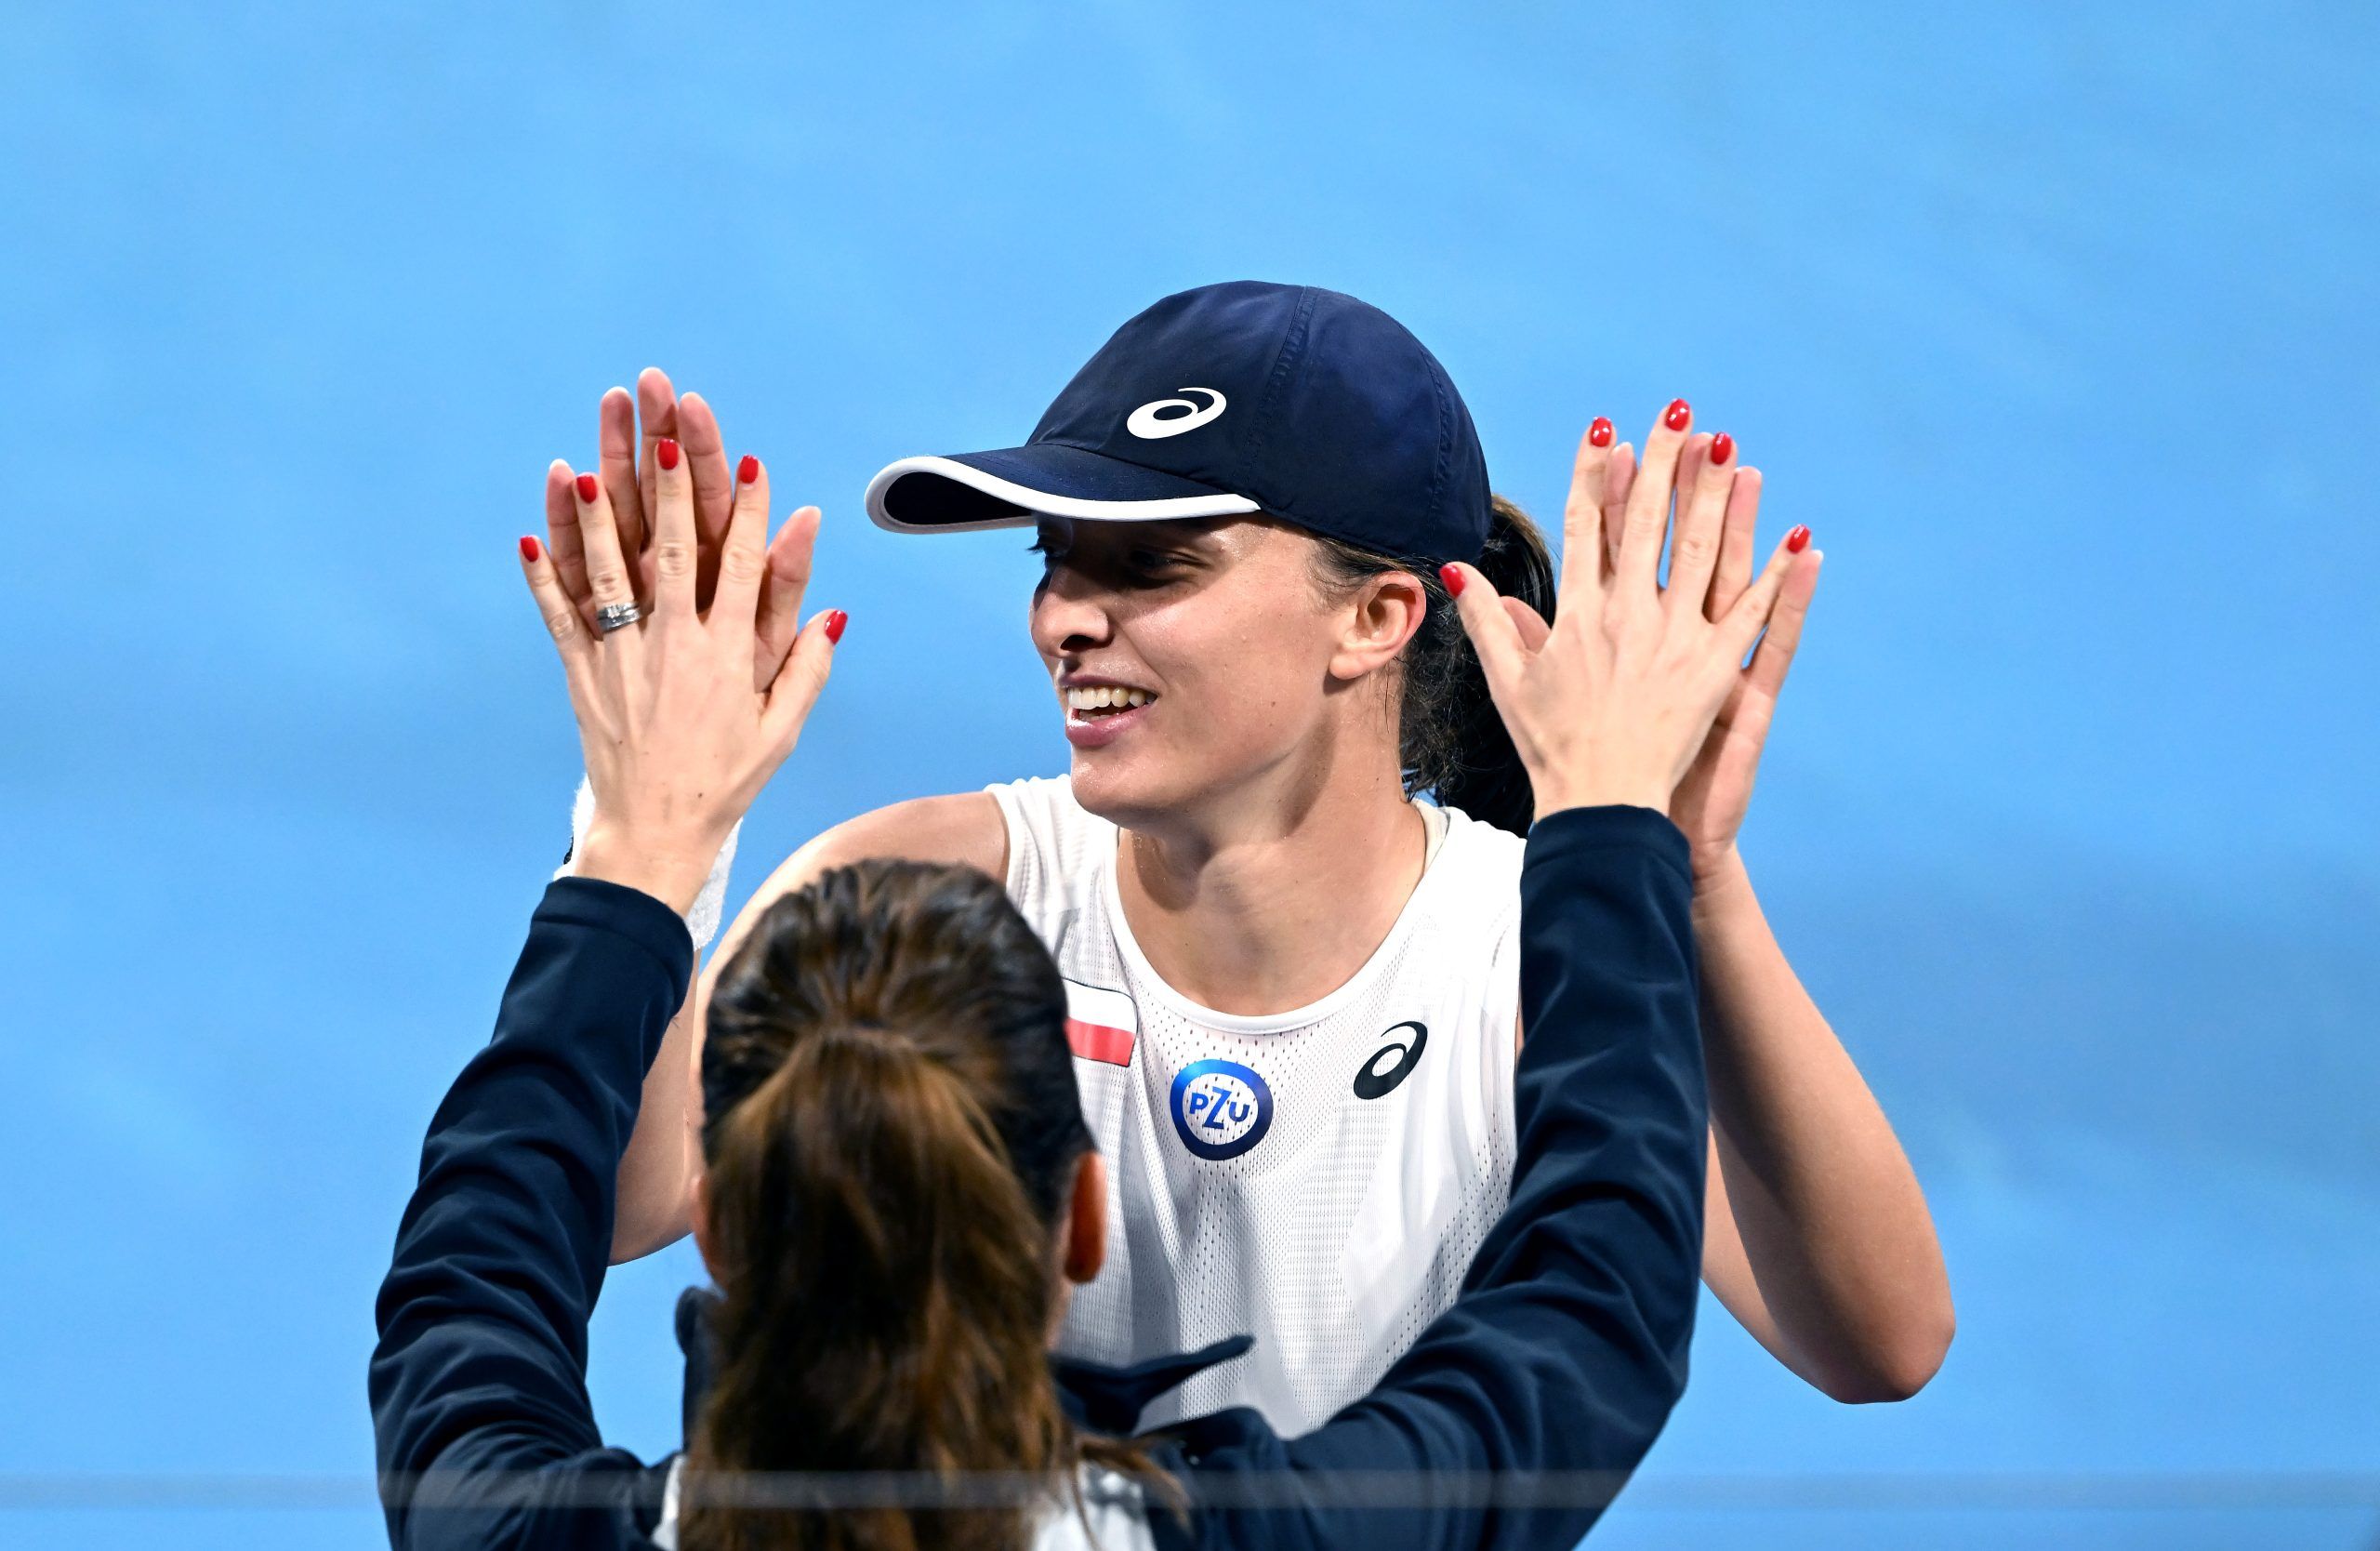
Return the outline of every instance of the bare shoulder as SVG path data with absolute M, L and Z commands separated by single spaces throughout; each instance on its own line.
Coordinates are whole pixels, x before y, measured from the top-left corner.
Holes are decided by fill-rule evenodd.
M 866 813 L 826 830 L 794 854 L 780 872 L 810 860 L 813 877 L 816 871 L 866 859 L 893 859 L 972 865 L 998 878 L 1006 870 L 1007 829 L 998 802 L 989 792 L 978 791 L 910 799 Z
M 873 810 L 830 828 L 801 846 L 772 872 L 747 904 L 728 937 L 738 937 L 745 923 L 780 896 L 803 886 L 833 868 L 868 859 L 889 859 L 972 865 L 998 879 L 1004 877 L 1007 862 L 1007 830 L 998 802 L 986 791 L 915 798 Z

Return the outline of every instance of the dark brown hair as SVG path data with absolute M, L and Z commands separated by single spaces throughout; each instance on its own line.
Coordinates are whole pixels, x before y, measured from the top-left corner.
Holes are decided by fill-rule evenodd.
M 1434 565 L 1372 553 L 1336 539 L 1316 537 L 1323 583 L 1333 594 L 1343 594 L 1383 572 L 1405 572 L 1420 578 L 1428 596 L 1425 618 L 1400 658 L 1399 758 L 1408 793 L 1430 790 L 1440 803 L 1518 834 L 1526 834 L 1534 815 L 1534 795 L 1526 771 L 1490 697 L 1479 663 Z M 1490 531 L 1483 552 L 1471 562 L 1504 597 L 1523 600 L 1551 623 L 1554 613 L 1555 581 L 1553 562 L 1543 535 L 1521 508 L 1501 496 L 1492 496 Z
M 1048 952 L 994 880 L 971 868 L 873 861 L 835 870 L 772 905 L 724 969 L 710 1004 L 703 1062 L 706 1246 L 721 1295 L 710 1320 L 715 1375 L 690 1443 L 680 1544 L 690 1551 L 784 1547 L 918 1551 L 1025 1547 L 1036 1516 L 1020 1506 L 812 1511 L 737 1505 L 732 1480 L 705 1497 L 703 1480 L 747 1472 L 988 1472 L 1050 1478 L 1051 1501 L 1067 1501 L 1085 1459 L 1149 1475 L 1144 1456 L 1124 1445 L 1079 1436 L 1060 1409 L 1045 1350 L 1056 1316 L 1056 1228 L 1091 1137 L 1081 1115 L 1064 1029 L 1064 987 Z

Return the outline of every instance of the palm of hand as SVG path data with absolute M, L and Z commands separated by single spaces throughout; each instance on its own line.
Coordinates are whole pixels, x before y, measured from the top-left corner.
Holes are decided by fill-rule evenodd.
M 1817 579 L 1819 557 L 1816 553 L 1791 573 L 1775 612 L 1749 667 L 1741 669 L 1701 746 L 1673 794 L 1668 815 L 1689 841 L 1697 877 L 1712 872 L 1733 848 L 1745 817 L 1780 690 L 1798 644 Z M 1739 464 L 1728 488 L 1719 523 L 1718 554 L 1708 577 L 1706 616 L 1717 620 L 1739 599 L 1751 579 L 1752 541 L 1763 488 L 1759 471 Z M 1711 439 L 1698 434 L 1681 451 L 1678 484 L 1689 489 L 1710 456 Z M 1616 458 L 1605 498 L 1615 506 L 1623 505 L 1633 484 L 1633 458 Z
M 1634 585 L 1651 592 L 1666 531 L 1670 575 L 1658 590 L 1663 611 L 1690 609 L 1714 626 L 1728 619 L 1753 587 L 1753 533 L 1763 484 L 1759 472 L 1734 460 L 1732 442 L 1699 433 L 1681 437 L 1674 420 L 1649 438 L 1650 473 L 1641 481 L 1633 447 L 1611 444 L 1609 422 L 1598 422 L 1580 444 L 1565 523 L 1564 607 L 1575 588 L 1600 611 L 1633 573 Z M 1798 528 L 1770 560 L 1775 581 L 1756 627 L 1762 631 L 1746 668 L 1740 648 L 1717 711 L 1667 796 L 1665 811 L 1690 843 L 1697 880 L 1712 874 L 1731 855 L 1748 806 L 1775 707 L 1814 592 L 1820 555 L 1801 553 L 1808 534 Z M 1518 678 L 1507 672 L 1499 701 L 1521 748 L 1560 738 L 1559 723 L 1579 712 L 1524 711 L 1517 701 Z M 1553 629 L 1518 599 L 1500 599 L 1512 643 L 1531 659 L 1548 643 Z
M 1746 814 L 1775 703 L 1773 695 L 1754 687 L 1746 678 L 1733 686 L 1704 742 L 1673 796 L 1669 815 L 1690 842 L 1697 876 L 1708 871 L 1732 847 Z

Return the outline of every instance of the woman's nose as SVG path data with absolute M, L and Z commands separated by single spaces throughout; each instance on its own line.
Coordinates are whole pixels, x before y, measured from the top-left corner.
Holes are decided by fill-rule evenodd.
M 1045 656 L 1057 657 L 1105 644 L 1112 632 L 1112 618 L 1095 584 L 1066 565 L 1054 566 L 1034 595 L 1030 615 L 1030 629 L 1036 646 Z

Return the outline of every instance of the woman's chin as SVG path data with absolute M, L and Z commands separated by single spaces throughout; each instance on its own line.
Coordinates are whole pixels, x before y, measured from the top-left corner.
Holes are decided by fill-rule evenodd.
M 1165 811 L 1179 800 L 1161 761 L 1157 762 L 1118 748 L 1087 749 L 1074 749 L 1070 767 L 1071 789 L 1076 801 L 1089 813 L 1130 828 L 1137 816 Z

